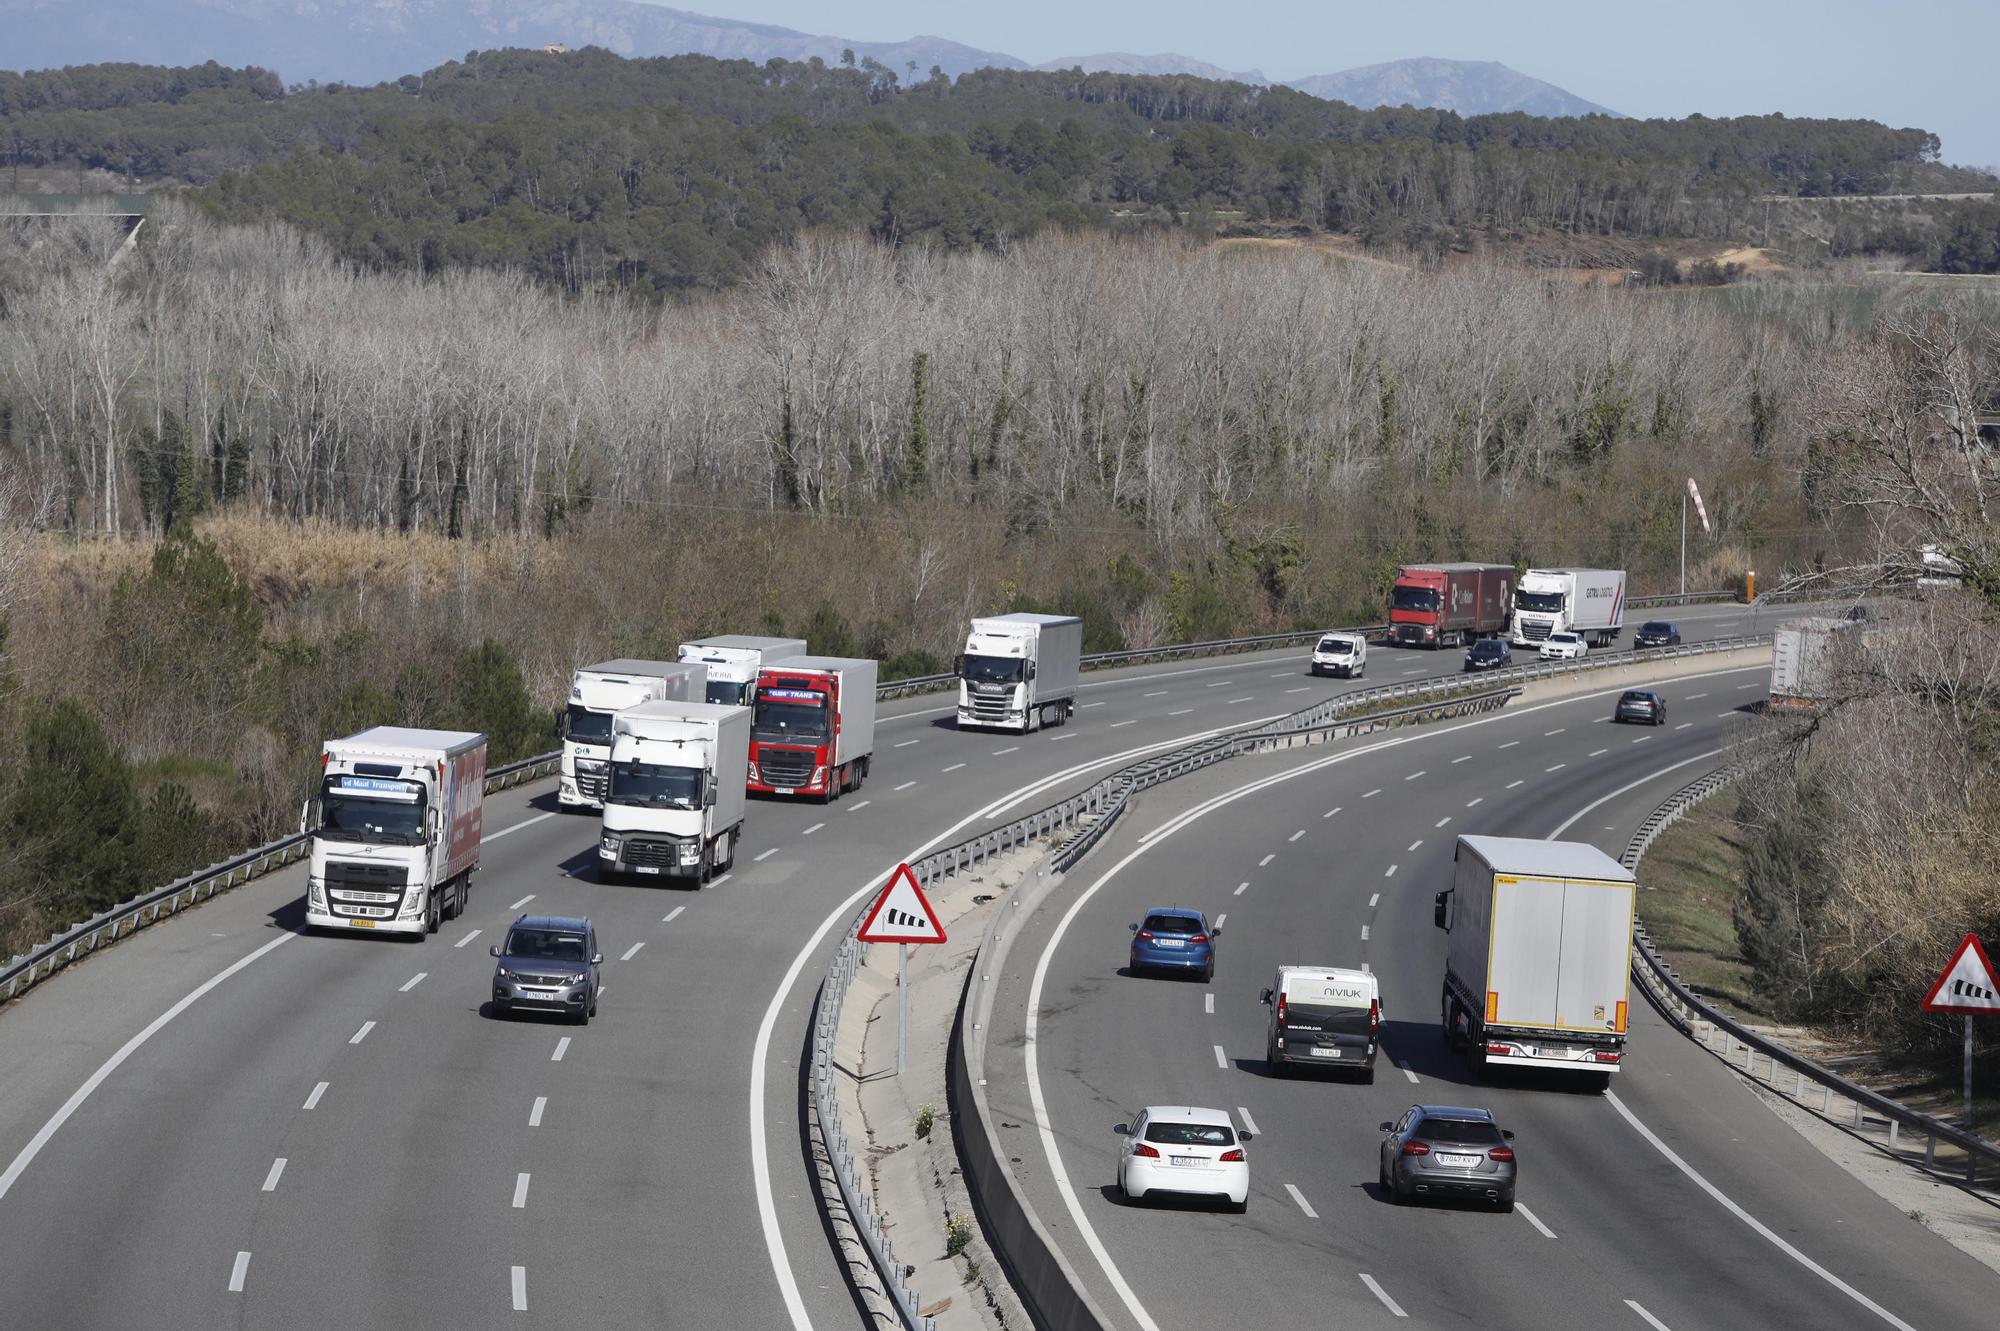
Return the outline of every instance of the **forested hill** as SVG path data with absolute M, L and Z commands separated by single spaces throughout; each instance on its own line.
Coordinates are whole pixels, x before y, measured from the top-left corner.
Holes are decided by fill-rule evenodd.
M 352 258 L 386 265 L 506 264 L 575 286 L 609 281 L 662 291 L 729 283 L 772 239 L 806 226 L 860 226 L 890 239 L 930 238 L 950 246 L 987 244 L 1042 227 L 1232 211 L 1398 241 L 1449 228 L 1538 226 L 1637 236 L 1728 234 L 1764 194 L 1869 194 L 1945 186 L 1935 135 L 1868 122 L 1761 117 L 1659 121 L 1356 108 L 1287 89 L 1174 76 L 992 70 L 906 82 L 881 65 L 724 61 L 696 56 L 627 60 L 597 49 L 559 55 L 521 50 L 486 52 L 375 88 L 285 87 L 270 71 L 109 65 L 0 77 L 0 141 L 24 166 L 89 166 L 150 182 L 198 184 L 204 204 L 227 218 L 284 217 L 331 235 Z

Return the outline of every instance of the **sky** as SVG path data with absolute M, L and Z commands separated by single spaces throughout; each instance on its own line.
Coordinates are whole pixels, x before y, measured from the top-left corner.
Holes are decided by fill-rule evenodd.
M 1992 69 L 2000 48 L 2000 0 L 1762 0 L 1686 0 L 1637 6 L 1625 0 L 1316 0 L 1020 0 L 960 7 L 929 0 L 674 0 L 675 8 L 863 40 L 895 40 L 928 33 L 1033 62 L 1108 51 L 1172 52 L 1282 80 L 1417 56 L 1497 61 L 1596 103 L 1639 117 L 1765 114 L 1873 119 L 1897 127 L 1921 126 L 1940 135 L 1948 163 L 2000 166 L 2000 98 Z

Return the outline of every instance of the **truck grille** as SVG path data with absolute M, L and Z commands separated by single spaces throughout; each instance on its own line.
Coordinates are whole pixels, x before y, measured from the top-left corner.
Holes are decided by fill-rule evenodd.
M 1533 620 L 1523 620 L 1522 625 L 1522 636 L 1531 641 L 1545 641 L 1550 634 L 1552 625 L 1548 622 Z
M 633 867 L 640 866 L 671 868 L 678 864 L 678 842 L 664 839 L 635 839 L 628 836 L 623 843 L 622 860 L 625 865 Z
M 351 918 L 392 918 L 401 906 L 407 887 L 405 865 L 332 861 L 327 864 L 325 881 L 330 915 Z
M 796 788 L 810 784 L 815 764 L 815 751 L 809 750 L 773 749 L 765 748 L 759 753 L 759 770 L 764 784 L 785 788 Z
M 605 800 L 608 788 L 608 776 L 603 773 L 586 773 L 579 771 L 575 778 L 576 789 L 581 797 L 602 803 Z
M 982 720 L 1006 720 L 1011 710 L 1011 700 L 1005 695 L 993 697 L 974 694 L 970 696 L 970 709 L 976 717 Z

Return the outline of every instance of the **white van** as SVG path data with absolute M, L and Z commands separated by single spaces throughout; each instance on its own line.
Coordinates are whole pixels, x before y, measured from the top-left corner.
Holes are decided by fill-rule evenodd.
M 1331 674 L 1337 677 L 1356 678 L 1364 675 L 1368 641 L 1362 635 L 1354 633 L 1327 633 L 1322 636 L 1316 645 L 1311 657 L 1310 673 L 1315 676 Z
M 1267 1065 L 1274 1074 L 1284 1075 L 1293 1064 L 1352 1070 L 1365 1082 L 1372 1082 L 1381 1024 L 1381 1007 L 1377 977 L 1369 971 L 1332 967 L 1288 966 L 1278 968 L 1273 986 L 1262 991 L 1262 1001 L 1272 1009 L 1267 1034 Z

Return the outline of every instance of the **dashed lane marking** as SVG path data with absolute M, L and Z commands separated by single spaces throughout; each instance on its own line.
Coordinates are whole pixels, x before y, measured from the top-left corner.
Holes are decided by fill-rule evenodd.
M 370 1020 L 364 1022 L 350 1040 L 351 1045 L 361 1043 L 376 1025 L 376 1021 Z
M 1239 896 L 1243 894 L 1250 885 L 1248 881 L 1244 881 L 1236 888 L 1232 894 Z
M 1137 718 L 1113 723 L 1107 728 L 1119 728 L 1132 725 L 1137 724 Z
M 276 1157 L 273 1162 L 260 1190 L 267 1193 L 274 1192 L 288 1162 L 287 1157 Z
M 517 911 L 528 903 L 535 899 L 535 894 L 531 893 L 524 896 L 518 900 L 509 907 L 509 911 Z
M 1323 819 L 1329 819 L 1341 812 L 1343 806 L 1336 806 L 1322 815 Z
M 1408 852 L 1415 852 L 1423 843 L 1422 838 L 1411 843 L 1408 848 Z
M 1312 1207 L 1298 1188 L 1289 1182 L 1283 1186 L 1304 1214 L 1310 1219 L 1319 1219 L 1318 1214 Z
M 1530 1224 L 1546 1238 L 1554 1239 L 1558 1236 L 1531 1210 L 1523 1204 L 1516 1202 L 1515 1211 L 1528 1220 Z
M 480 935 L 483 930 L 475 928 L 470 931 L 453 945 L 454 948 L 462 948 L 467 945 Z
M 1408 775 L 1403 779 L 1406 781 L 1412 781 L 1426 775 L 1426 770 L 1421 769 Z
M 565 1036 L 559 1039 L 552 1054 L 551 1061 L 558 1062 L 562 1060 L 571 1043 L 571 1037 Z
M 526 1276 L 524 1266 L 516 1265 L 510 1268 L 510 1279 L 513 1311 L 527 1312 Z
M 1217 1067 L 1222 1069 L 1226 1069 L 1228 1065 L 1226 1055 L 1223 1046 L 1219 1045 L 1214 1045 L 1213 1050 Z
M 1288 842 L 1296 842 L 1302 838 L 1306 833 L 1304 829 L 1301 829 L 1288 838 Z
M 825 822 L 820 822 L 803 829 L 801 835 L 811 835 L 824 828 Z
M 1016 745 L 994 751 L 992 756 L 1002 756 L 1019 751 L 1021 746 Z
M 676 906 L 670 913 L 663 917 L 662 923 L 670 923 L 686 910 L 686 906 Z
M 774 847 L 754 857 L 753 862 L 761 862 L 778 853 L 778 848 Z
M 912 787 L 918 783 L 913 780 L 904 783 L 893 788 L 893 793 L 899 793 Z
M 1257 867 L 1267 867 L 1275 858 L 1275 853 L 1267 853 L 1259 862 Z
M 512 1209 L 525 1209 L 530 1182 L 530 1173 L 520 1171 L 517 1175 L 512 1202 Z
M 1498 748 L 1502 750 L 1518 746 L 1521 741 L 1511 741 L 1499 745 Z
M 962 762 L 941 769 L 943 773 L 947 774 L 964 768 L 967 764 Z
M 228 1292 L 239 1293 L 244 1289 L 251 1255 L 250 1251 L 240 1251 L 236 1253 L 228 1284 Z
M 1391 864 L 1385 872 L 1385 878 L 1394 876 L 1399 866 L 1395 864 Z
M 1505 789 L 1510 790 L 1514 789 L 1524 784 L 1524 779 L 1518 779 L 1507 784 Z
M 406 993 L 413 989 L 427 977 L 427 972 L 419 972 L 401 986 L 398 991 Z
M 1380 893 L 1378 892 L 1371 895 L 1369 902 L 1369 907 L 1372 911 L 1378 905 L 1380 898 Z
M 645 940 L 637 941 L 621 955 L 620 961 L 630 961 L 645 945 Z
M 906 741 L 899 742 L 891 746 L 896 748 L 905 747 L 921 743 L 921 739 L 913 739 Z
M 321 1080 L 314 1088 L 304 1103 L 303 1110 L 310 1111 L 316 1107 L 324 1094 L 329 1088 L 330 1083 Z
M 1483 802 L 1484 797 L 1475 797 L 1466 804 L 1467 809 L 1475 807 Z
M 1360 1279 L 1390 1312 L 1397 1318 L 1407 1318 L 1407 1314 L 1371 1275 L 1360 1272 Z
M 1652 1328 L 1656 1331 L 1671 1331 L 1667 1325 L 1634 1300 L 1627 1299 L 1623 1302 L 1630 1308 Z
M 531 1128 L 540 1126 L 547 1103 L 547 1096 L 538 1096 L 534 1100 L 528 1122 Z
M 1256 1125 L 1247 1107 L 1237 1107 L 1237 1115 L 1242 1125 L 1242 1129 L 1253 1136 L 1260 1135 L 1260 1130 Z
M 1204 1009 L 1206 1014 L 1214 1014 L 1214 993 L 1204 993 Z

